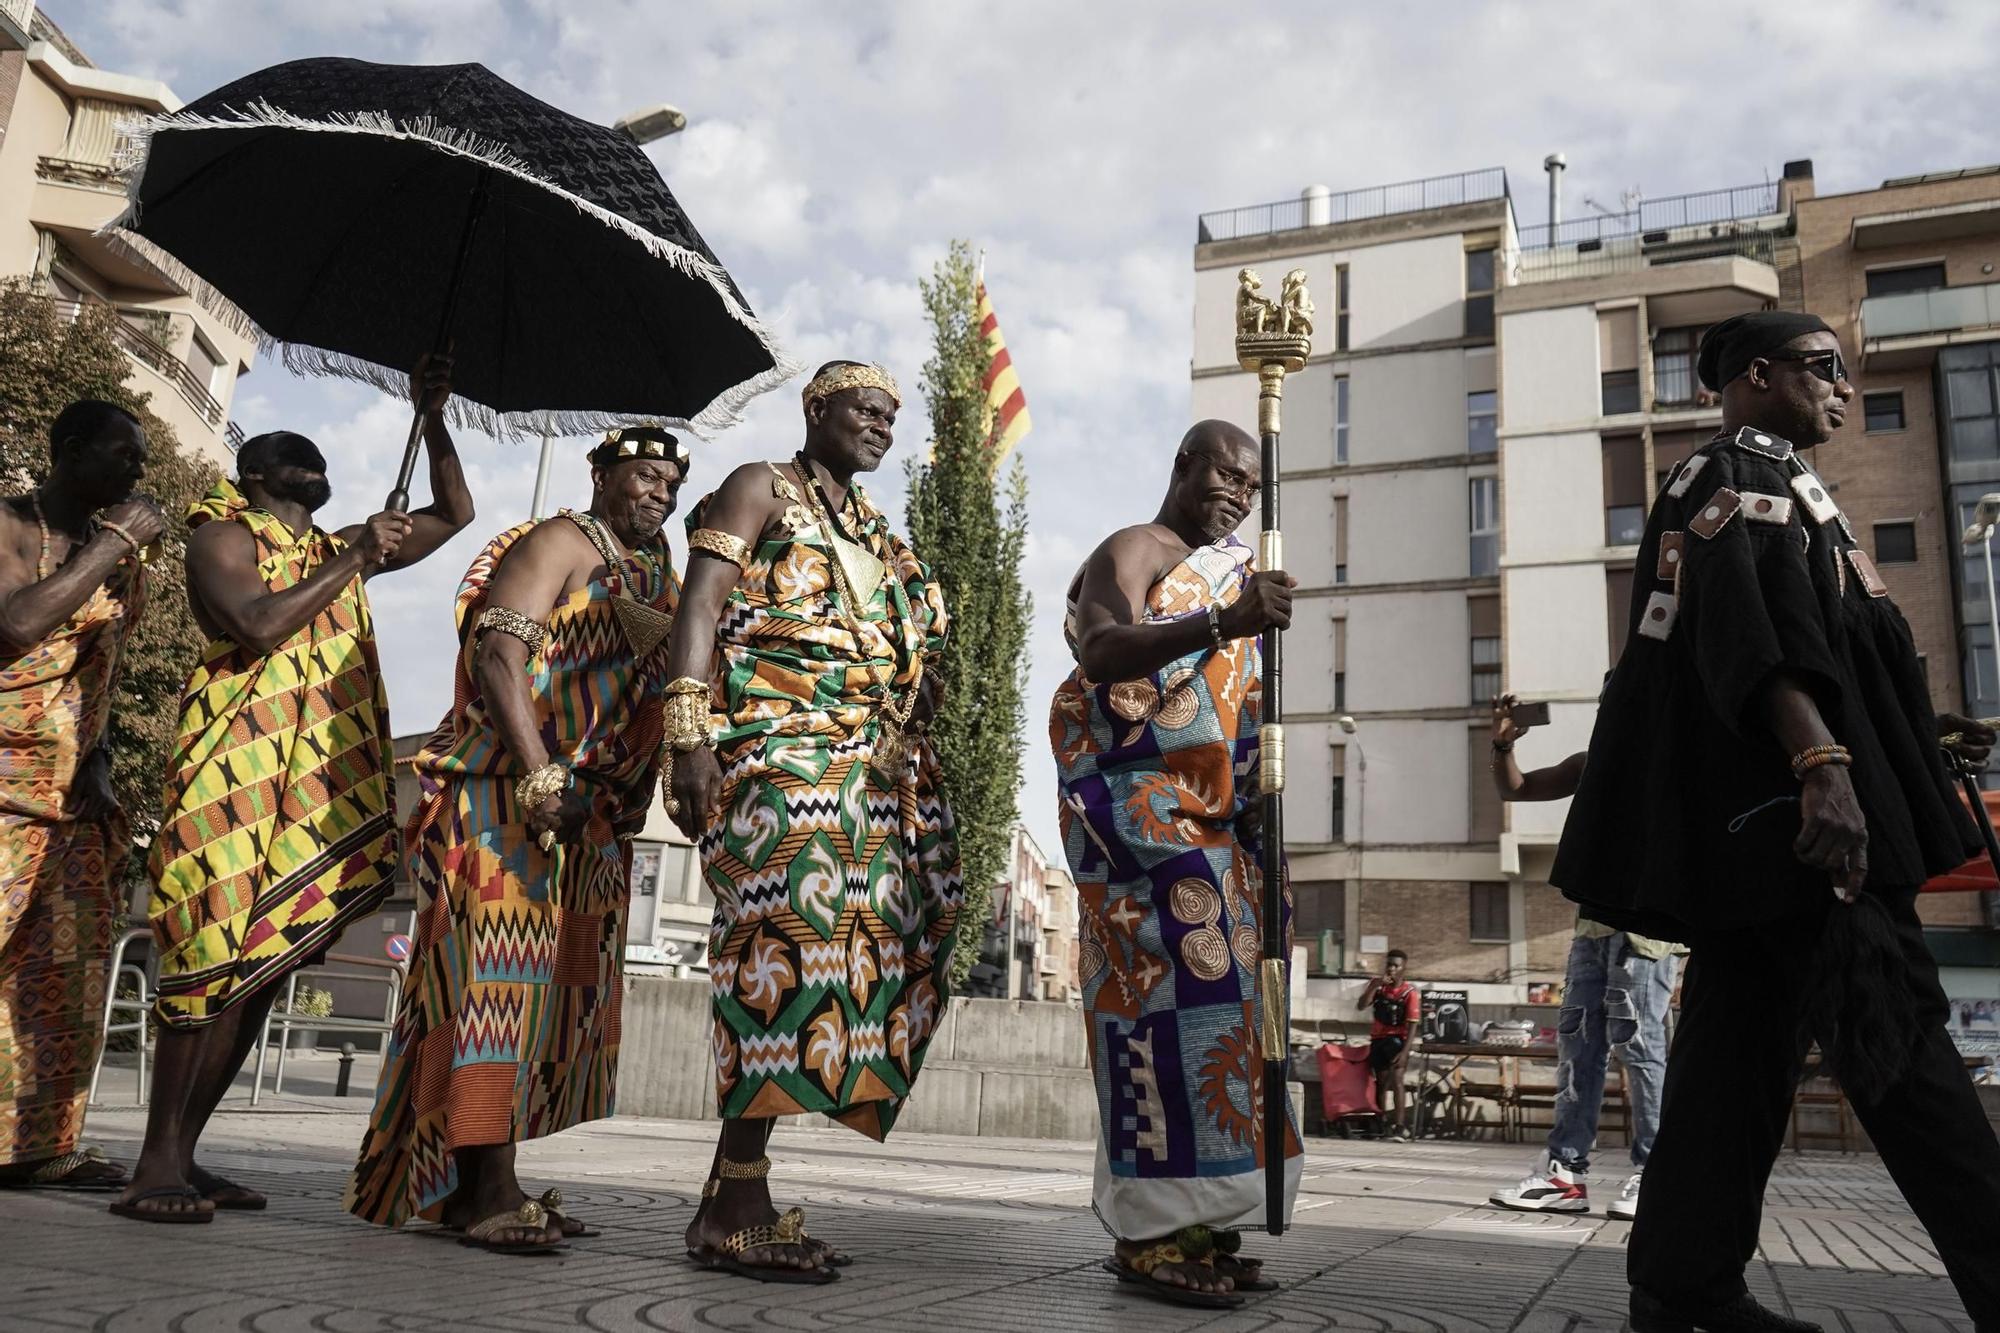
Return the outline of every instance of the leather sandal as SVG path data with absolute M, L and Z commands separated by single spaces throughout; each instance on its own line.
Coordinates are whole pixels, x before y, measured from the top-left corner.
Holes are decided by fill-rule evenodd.
M 496 1238 L 503 1233 L 512 1230 L 530 1229 L 545 1231 L 550 1218 L 549 1213 L 538 1200 L 527 1200 L 514 1210 L 493 1215 L 467 1228 L 459 1243 L 466 1246 L 503 1254 L 537 1254 L 561 1252 L 567 1248 L 561 1241 L 552 1242 L 545 1240 L 537 1242 L 503 1241 Z
M 780 1216 L 775 1225 L 746 1227 L 728 1236 L 719 1246 L 695 1246 L 687 1248 L 688 1259 L 705 1270 L 720 1270 L 765 1283 L 820 1285 L 839 1279 L 836 1269 L 852 1261 L 847 1256 L 838 1254 L 823 1242 L 813 1240 L 805 1230 L 803 1210 L 795 1207 Z M 719 1194 L 722 1179 L 755 1180 L 767 1177 L 772 1166 L 767 1155 L 753 1162 L 741 1163 L 725 1158 L 718 1159 L 717 1170 L 702 1189 L 704 1206 Z M 774 1245 L 795 1245 L 806 1249 L 818 1259 L 814 1267 L 805 1269 L 750 1263 L 742 1257 L 747 1250 Z

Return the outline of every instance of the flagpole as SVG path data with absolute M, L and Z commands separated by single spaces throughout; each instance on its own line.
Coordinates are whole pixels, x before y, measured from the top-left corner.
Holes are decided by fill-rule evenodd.
M 1263 1064 L 1262 1113 L 1267 1229 L 1275 1236 L 1285 1228 L 1286 1149 L 1288 1144 L 1289 1023 L 1288 936 L 1285 910 L 1282 794 L 1285 783 L 1285 751 L 1282 715 L 1282 635 L 1275 627 L 1263 634 L 1261 673 L 1262 720 L 1259 731 L 1263 953 L 1257 986 Z M 1240 271 L 1235 344 L 1241 367 L 1259 375 L 1258 414 L 1262 470 L 1262 500 L 1259 569 L 1274 572 L 1283 568 L 1279 486 L 1282 394 L 1286 374 L 1302 370 L 1311 351 L 1312 309 L 1304 269 L 1288 272 L 1277 300 L 1260 295 L 1261 278 L 1248 268 Z

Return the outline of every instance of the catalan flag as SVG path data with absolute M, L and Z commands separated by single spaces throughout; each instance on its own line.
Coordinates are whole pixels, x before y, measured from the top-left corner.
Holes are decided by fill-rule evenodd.
M 978 286 L 977 314 L 988 360 L 984 381 L 993 434 L 993 467 L 996 471 L 1016 444 L 1032 428 L 1024 397 L 983 279 Z

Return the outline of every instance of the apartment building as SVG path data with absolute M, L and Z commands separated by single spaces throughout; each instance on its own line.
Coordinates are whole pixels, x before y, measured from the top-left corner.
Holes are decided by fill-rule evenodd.
M 1321 979 L 1379 968 L 1386 947 L 1410 948 L 1417 976 L 1511 984 L 1521 963 L 1513 943 L 1525 937 L 1523 894 L 1498 873 L 1499 810 L 1483 780 L 1488 700 L 1501 683 L 1499 428 L 1496 299 L 1518 242 L 1504 170 L 1494 169 L 1336 194 L 1316 186 L 1298 200 L 1204 214 L 1196 249 L 1192 413 L 1255 428 L 1256 378 L 1237 367 L 1233 343 L 1237 271 L 1257 267 L 1271 286 L 1290 268 L 1305 269 L 1319 314 L 1312 358 L 1286 385 L 1281 487 L 1287 563 L 1301 587 L 1286 641 L 1287 840 L 1308 973 Z
M 1695 380 L 1695 351 L 1706 327 L 1737 312 L 1782 306 L 1821 313 L 1847 346 L 1863 402 L 1817 461 L 1885 570 L 1925 655 L 1937 707 L 2000 716 L 1984 549 L 1958 545 L 1982 495 L 2000 490 L 2000 169 L 1906 178 L 1860 194 L 1817 197 L 1811 162 L 1796 161 L 1776 181 L 1637 202 L 1628 211 L 1520 228 L 1499 170 L 1335 194 L 1316 186 L 1294 201 L 1203 215 L 1196 247 L 1192 412 L 1253 426 L 1256 382 L 1233 361 L 1233 304 L 1238 269 L 1307 270 L 1320 315 L 1312 361 L 1287 382 L 1282 486 L 1287 562 L 1302 586 L 1286 648 L 1287 832 L 1310 995 L 1324 1000 L 1380 966 L 1383 949 L 1406 948 L 1418 978 L 1468 987 L 1473 1005 L 1525 1004 L 1530 983 L 1560 979 L 1575 912 L 1546 881 L 1568 802 L 1503 807 L 1490 792 L 1486 700 L 1503 689 L 1551 704 L 1551 723 L 1523 746 L 1524 766 L 1552 763 L 1587 744 L 1603 677 L 1622 649 L 1634 558 L 1651 501 L 1667 473 L 1718 429 L 1720 403 Z M 1970 895 L 1933 895 L 1923 906 L 1942 956 L 1989 969 L 2000 963 L 1991 906 Z M 1986 982 L 1963 977 L 1959 991 L 1984 995 Z
M 228 418 L 237 380 L 250 370 L 255 350 L 253 329 L 242 313 L 218 297 L 194 297 L 172 274 L 123 242 L 96 233 L 126 205 L 115 167 L 123 122 L 148 114 L 176 110 L 182 104 L 162 82 L 97 69 L 29 0 L 0 0 L 0 279 L 21 279 L 68 311 L 88 302 L 114 305 L 122 317 L 120 341 L 132 364 L 131 387 L 150 394 L 149 407 L 173 428 L 181 443 L 225 467 L 241 437 Z

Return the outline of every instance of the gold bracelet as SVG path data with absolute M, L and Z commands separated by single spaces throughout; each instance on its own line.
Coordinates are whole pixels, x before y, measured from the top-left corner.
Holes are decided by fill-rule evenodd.
M 693 677 L 681 677 L 666 685 L 663 713 L 663 742 L 677 752 L 688 753 L 709 743 L 709 685 Z
M 571 785 L 572 773 L 568 767 L 558 762 L 550 762 L 531 771 L 517 782 L 514 792 L 516 803 L 524 816 L 537 809 L 550 798 L 561 793 Z
M 709 553 L 737 566 L 741 570 L 748 570 L 754 555 L 749 544 L 732 533 L 710 528 L 701 528 L 692 533 L 689 538 L 690 553 L 697 550 Z
M 545 627 L 521 612 L 509 607 L 493 605 L 486 608 L 477 622 L 476 633 L 494 629 L 517 639 L 528 648 L 531 658 L 542 651 L 546 633 Z

